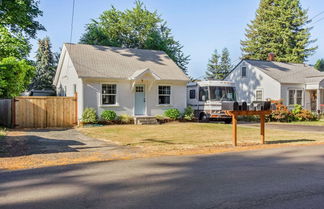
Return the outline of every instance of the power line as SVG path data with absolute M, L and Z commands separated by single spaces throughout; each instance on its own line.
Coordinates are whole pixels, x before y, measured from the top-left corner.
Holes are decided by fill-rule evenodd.
M 323 20 L 324 20 L 324 16 L 323 18 L 321 18 L 312 24 L 310 25 L 313 26 L 317 23 Z
M 323 11 L 319 13 L 309 20 L 311 21 L 317 17 L 323 14 L 324 14 L 324 11 Z
M 73 28 L 74 18 L 74 12 L 75 4 L 75 0 L 73 0 L 72 13 L 71 24 L 70 39 L 70 43 L 72 43 Z

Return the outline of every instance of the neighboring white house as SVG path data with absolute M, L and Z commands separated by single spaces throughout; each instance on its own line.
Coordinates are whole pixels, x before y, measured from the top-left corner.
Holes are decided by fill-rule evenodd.
M 103 110 L 114 110 L 118 114 L 127 114 L 133 116 L 154 116 L 163 113 L 166 109 L 173 108 L 177 108 L 182 112 L 186 106 L 186 86 L 189 80 L 180 68 L 169 58 L 167 54 L 161 51 L 122 48 L 80 44 L 64 44 L 62 50 L 54 82 L 58 95 L 63 96 L 72 96 L 78 92 L 78 118 L 80 119 L 85 108 L 90 107 L 95 108 L 99 116 Z
M 320 110 L 323 112 L 324 96 L 324 73 L 320 72 L 307 64 L 284 63 L 272 61 L 242 60 L 227 76 L 224 80 L 234 82 L 236 85 L 237 99 L 240 101 L 245 101 L 249 102 L 268 99 L 277 100 L 283 100 L 284 104 L 291 108 L 296 104 L 300 104 L 305 108 L 314 112 Z

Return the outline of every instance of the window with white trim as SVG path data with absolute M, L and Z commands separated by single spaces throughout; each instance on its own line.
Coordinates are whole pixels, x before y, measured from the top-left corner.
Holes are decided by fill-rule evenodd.
M 289 90 L 288 93 L 288 105 L 292 105 L 297 104 L 302 105 L 303 103 L 303 90 Z
M 102 105 L 114 105 L 116 104 L 117 90 L 117 85 L 115 84 L 102 84 L 102 88 L 101 97 Z
M 241 75 L 242 77 L 246 77 L 246 73 L 247 67 L 243 66 L 241 69 Z
M 262 101 L 263 99 L 263 91 L 261 90 L 256 90 L 256 101 Z
M 158 104 L 160 105 L 164 105 L 171 104 L 171 86 L 158 86 Z

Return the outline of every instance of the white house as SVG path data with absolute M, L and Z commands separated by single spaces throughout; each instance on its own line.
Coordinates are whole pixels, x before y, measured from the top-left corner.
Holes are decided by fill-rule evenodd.
M 85 108 L 90 107 L 95 108 L 99 114 L 105 110 L 114 110 L 118 114 L 127 114 L 133 116 L 154 116 L 163 113 L 166 109 L 173 108 L 177 108 L 182 112 L 186 106 L 186 86 L 189 80 L 180 68 L 169 58 L 167 54 L 161 51 L 123 48 L 78 44 L 64 44 L 62 50 L 54 82 L 58 95 L 63 96 L 73 96 L 76 92 L 78 95 L 78 118 L 80 119 Z
M 275 100 L 283 100 L 284 104 L 291 108 L 296 104 L 300 104 L 307 109 L 316 112 L 320 109 L 323 113 L 324 95 L 324 73 L 319 71 L 308 65 L 304 64 L 286 63 L 271 61 L 247 60 L 242 60 L 227 76 L 224 80 L 234 82 L 236 86 L 238 100 L 250 102 L 254 101 L 270 99 Z

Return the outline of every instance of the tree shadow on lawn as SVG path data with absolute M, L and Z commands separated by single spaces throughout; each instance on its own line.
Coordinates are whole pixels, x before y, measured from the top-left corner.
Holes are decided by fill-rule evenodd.
M 317 140 L 309 139 L 292 139 L 290 140 L 282 140 L 270 141 L 266 141 L 266 144 L 278 144 L 291 143 L 306 142 L 314 142 Z
M 48 154 L 52 153 L 73 152 L 78 152 L 78 148 L 72 148 L 71 146 L 81 145 L 85 145 L 84 143 L 74 140 L 63 140 L 48 138 L 44 138 L 39 136 L 31 135 L 25 135 L 23 136 L 6 136 L 0 140 L 0 157 L 13 157 L 30 155 L 35 154 Z
M 61 166 L 15 171 L 0 171 L 0 208 L 5 209 L 28 208 L 54 208 L 69 209 L 90 208 L 95 209 L 151 208 L 157 209 L 188 208 L 215 208 L 219 209 L 228 208 L 286 208 L 285 204 L 296 201 L 300 201 L 299 208 L 307 208 L 315 196 L 324 193 L 323 164 L 324 166 L 323 145 L 322 146 L 295 147 L 213 155 L 178 157 L 169 157 L 121 161 L 88 163 L 65 166 Z

